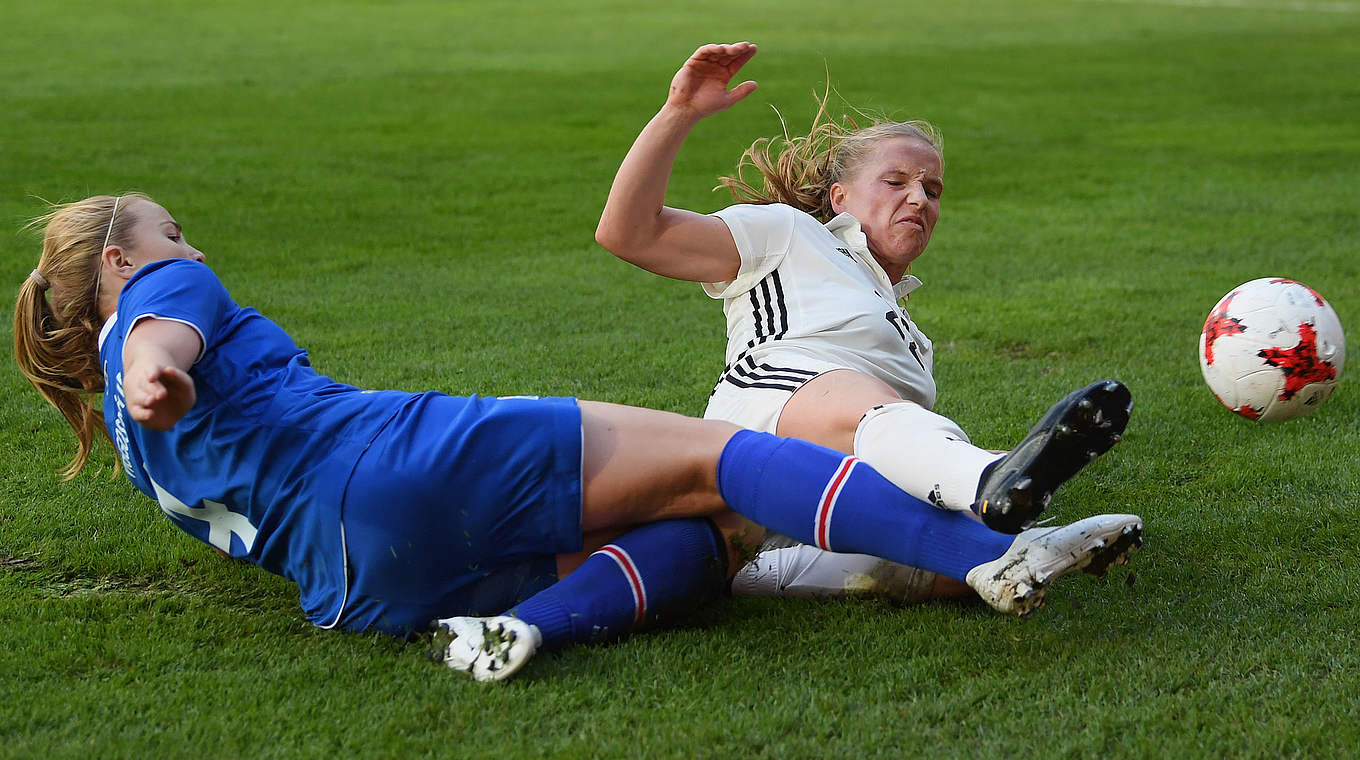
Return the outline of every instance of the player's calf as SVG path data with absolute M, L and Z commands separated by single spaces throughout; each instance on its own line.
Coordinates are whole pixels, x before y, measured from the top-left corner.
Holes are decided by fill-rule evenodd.
M 773 532 L 761 546 L 758 555 L 738 570 L 731 583 L 731 595 L 741 597 L 807 597 L 858 596 L 883 598 L 902 603 L 919 602 L 936 597 L 937 573 L 866 555 L 827 552 Z

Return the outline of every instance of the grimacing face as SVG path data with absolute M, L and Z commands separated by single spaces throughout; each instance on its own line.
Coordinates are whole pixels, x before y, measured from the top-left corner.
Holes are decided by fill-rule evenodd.
M 925 140 L 910 136 L 897 136 L 880 140 L 848 178 L 832 185 L 830 197 L 835 213 L 848 212 L 858 220 L 867 239 L 870 251 L 894 283 L 901 279 L 910 263 L 926 249 L 940 213 L 940 198 L 943 188 L 943 164 L 939 153 Z

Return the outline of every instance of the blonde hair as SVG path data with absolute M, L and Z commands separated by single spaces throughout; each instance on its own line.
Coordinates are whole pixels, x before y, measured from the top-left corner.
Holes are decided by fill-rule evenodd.
M 922 120 L 898 121 L 852 109 L 868 125 L 861 127 L 854 115 L 847 114 L 838 119 L 831 117 L 827 106 L 829 91 L 817 98 L 818 108 L 807 135 L 791 137 L 781 115 L 782 138 L 759 138 L 742 154 L 733 175 L 721 177 L 719 187 L 726 187 L 738 202 L 759 204 L 784 203 L 799 209 L 825 222 L 835 216 L 830 201 L 830 187 L 855 173 L 877 142 L 894 137 L 910 137 L 926 141 L 943 158 L 941 134 L 932 124 Z M 746 169 L 754 169 L 760 176 L 757 185 L 745 180 Z
M 99 311 L 99 283 L 100 259 L 106 244 L 127 245 L 137 216 L 126 207 L 130 198 L 151 199 L 136 192 L 116 197 L 103 195 L 65 204 L 52 204 L 51 211 L 29 222 L 25 229 L 43 228 L 43 250 L 36 270 L 19 288 L 14 321 L 14 354 L 20 370 L 47 401 L 60 411 L 78 439 L 78 452 L 61 472 L 64 481 L 75 477 L 88 461 L 97 431 L 109 440 L 100 409 L 95 408 L 95 397 L 105 389 L 99 360 L 98 336 L 104 322 Z

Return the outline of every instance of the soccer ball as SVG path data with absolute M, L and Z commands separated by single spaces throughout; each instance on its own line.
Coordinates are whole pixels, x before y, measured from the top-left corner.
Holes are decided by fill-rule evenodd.
M 1285 421 L 1309 413 L 1330 396 L 1340 377 L 1345 361 L 1345 341 L 1339 319 L 1328 303 L 1314 290 L 1296 281 L 1280 278 L 1261 278 L 1242 284 L 1220 299 L 1207 317 L 1199 342 L 1199 358 L 1205 382 L 1224 407 L 1244 417 L 1259 422 Z

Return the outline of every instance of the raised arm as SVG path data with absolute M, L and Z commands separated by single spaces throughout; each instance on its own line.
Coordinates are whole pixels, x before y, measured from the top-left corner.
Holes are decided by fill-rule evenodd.
M 168 430 L 192 408 L 196 400 L 194 381 L 187 372 L 202 351 L 202 340 L 197 331 L 185 324 L 176 321 L 148 318 L 137 323 L 125 341 L 123 356 L 124 375 L 123 390 L 129 413 L 134 421 L 154 430 Z
M 739 252 L 727 227 L 719 218 L 663 205 L 673 163 L 685 138 L 699 120 L 729 108 L 757 89 L 755 81 L 745 81 L 729 91 L 728 84 L 744 64 L 757 52 L 755 44 L 743 42 L 727 45 L 702 45 L 674 76 L 665 105 L 641 131 L 618 170 L 596 232 L 596 241 L 619 258 L 661 275 L 689 281 L 716 282 L 735 278 L 740 264 Z

